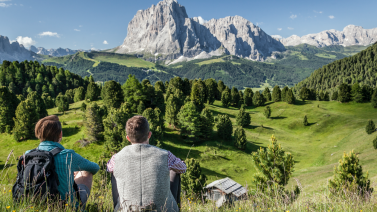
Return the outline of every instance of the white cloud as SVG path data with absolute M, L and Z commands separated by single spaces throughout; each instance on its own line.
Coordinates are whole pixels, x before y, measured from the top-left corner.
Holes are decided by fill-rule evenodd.
M 283 29 L 281 28 L 277 28 L 278 31 L 281 31 Z
M 322 14 L 324 12 L 322 11 L 318 11 L 314 10 L 315 14 L 316 13 Z
M 35 45 L 37 43 L 33 40 L 31 39 L 33 38 L 27 37 L 18 36 L 16 39 L 16 40 L 10 42 L 16 42 L 16 41 L 20 44 L 21 44 L 25 47 L 27 48 L 31 46 L 31 45 Z
M 38 35 L 42 37 L 44 36 L 57 37 L 59 38 L 60 36 L 58 33 L 54 32 L 46 31 L 47 32 L 43 32 Z
M 12 5 L 13 4 L 0 3 L 0 7 L 8 7 Z
M 203 19 L 201 16 L 198 16 L 198 19 L 200 24 L 204 24 L 208 22 L 208 21 Z
M 279 40 L 283 39 L 284 38 L 280 35 L 271 35 L 271 37 Z
M 107 45 L 109 43 L 105 40 L 104 39 L 103 44 Z
M 290 27 L 286 27 L 290 30 L 293 30 L 295 28 Z
M 292 19 L 298 18 L 297 17 L 297 15 L 292 14 L 290 17 Z
M 334 19 L 336 17 L 332 15 L 329 16 L 330 19 Z
M 256 25 L 257 26 L 263 25 L 265 23 L 261 22 L 257 22 Z
M 73 30 L 79 32 L 81 30 L 77 29 L 75 29 Z

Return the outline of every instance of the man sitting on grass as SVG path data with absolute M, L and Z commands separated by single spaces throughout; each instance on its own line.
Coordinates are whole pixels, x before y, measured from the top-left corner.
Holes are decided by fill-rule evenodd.
M 168 151 L 159 148 L 155 146 L 149 145 L 149 140 L 152 134 L 150 131 L 148 122 L 146 118 L 142 116 L 135 116 L 127 121 L 126 127 L 127 139 L 133 144 L 123 148 L 120 152 L 114 155 L 109 161 L 107 165 L 108 172 L 113 173 L 116 182 L 113 181 L 113 190 L 117 190 L 117 198 L 113 197 L 115 202 L 115 211 L 150 211 L 154 210 L 161 211 L 179 211 L 177 203 L 179 200 L 179 178 L 177 174 L 185 173 L 187 168 L 185 163 Z
M 97 173 L 99 169 L 98 164 L 90 161 L 77 154 L 74 150 L 66 149 L 60 144 L 63 134 L 61 124 L 58 117 L 54 115 L 40 119 L 37 123 L 35 129 L 35 135 L 41 142 L 38 147 L 39 150 L 50 151 L 56 148 L 60 148 L 61 152 L 57 154 L 54 158 L 55 170 L 58 176 L 59 183 L 58 190 L 62 200 L 72 200 L 78 196 L 74 187 L 78 190 L 83 209 L 84 208 L 89 196 L 92 184 L 93 175 Z M 30 150 L 25 153 L 26 155 Z

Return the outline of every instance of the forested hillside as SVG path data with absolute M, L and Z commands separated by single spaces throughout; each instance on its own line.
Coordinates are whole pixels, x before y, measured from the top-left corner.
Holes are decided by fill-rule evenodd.
M 310 89 L 327 91 L 331 93 L 337 90 L 336 88 L 343 83 L 349 85 L 353 85 L 357 83 L 361 86 L 368 86 L 375 89 L 377 82 L 377 43 L 355 55 L 339 60 L 333 62 L 324 66 L 313 73 L 306 79 L 296 85 L 294 89 L 297 93 L 303 86 Z

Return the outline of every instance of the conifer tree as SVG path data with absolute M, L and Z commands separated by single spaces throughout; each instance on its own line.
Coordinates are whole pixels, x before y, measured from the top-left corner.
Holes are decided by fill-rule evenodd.
M 254 94 L 251 88 L 246 88 L 244 92 L 244 104 L 247 106 L 252 106 L 253 102 L 253 96 Z
M 100 116 L 99 112 L 99 108 L 97 104 L 95 102 L 94 104 L 88 105 L 86 110 L 85 117 L 85 122 L 84 122 L 86 129 L 86 136 L 87 134 L 89 140 L 93 142 L 100 140 L 103 130 L 103 126 L 101 114 Z
M 305 126 L 308 126 L 308 122 L 307 117 L 305 114 L 303 121 L 303 125 Z
M 271 99 L 271 94 L 269 89 L 270 88 L 266 87 L 263 92 L 263 96 L 266 102 L 267 102 L 271 101 L 272 97 Z
M 125 127 L 128 119 L 132 117 L 132 112 L 130 108 L 127 103 L 123 103 L 119 108 L 110 108 L 107 117 L 103 121 L 104 130 L 105 144 L 106 151 L 115 153 L 120 151 L 124 147 L 129 144 L 129 143 L 126 137 Z
M 287 103 L 290 104 L 294 104 L 295 102 L 295 96 L 293 94 L 292 89 L 289 89 L 286 94 L 286 97 L 285 98 Z
M 37 112 L 38 119 L 44 118 L 44 117 L 48 116 L 48 115 L 47 111 L 46 106 L 40 95 L 35 91 L 32 92 L 27 95 L 27 99 L 29 99 L 34 105 L 35 110 L 36 108 L 36 114 Z
M 376 128 L 374 123 L 373 120 L 369 120 L 366 126 L 366 130 L 367 134 L 372 134 L 375 130 Z
M 18 100 L 16 95 L 8 90 L 9 89 L 3 86 L 4 87 L 0 87 L 0 133 L 4 133 L 8 129 L 12 129 L 14 126 L 14 121 L 15 113 L 17 106 Z
M 165 87 L 163 82 L 161 81 L 157 81 L 154 86 L 156 92 L 157 91 L 162 91 L 160 92 L 165 93 Z
M 50 109 L 54 107 L 55 107 L 55 103 L 53 99 L 52 99 L 50 95 L 49 97 L 49 93 L 44 93 L 41 98 L 42 98 L 43 101 L 46 107 L 46 109 Z M 21 101 L 23 101 L 22 99 Z
M 353 84 L 351 91 L 351 96 L 353 101 L 357 103 L 361 103 L 363 101 L 364 97 L 363 98 L 362 88 L 360 87 L 358 83 L 354 83 L 356 84 Z
M 338 97 L 338 101 L 342 103 L 348 102 L 350 99 L 351 95 L 350 90 L 351 92 L 350 86 L 348 84 L 342 83 L 339 87 Z
M 239 101 L 237 105 L 237 107 L 242 107 L 240 106 L 244 105 L 244 96 L 242 91 L 241 90 L 238 92 L 239 96 Z
M 149 143 L 152 145 L 157 145 L 158 142 L 162 137 L 163 122 L 160 121 L 160 117 L 159 114 L 158 109 L 157 107 L 154 111 L 152 108 L 148 108 L 143 112 L 142 116 L 146 118 L 147 119 L 149 124 L 150 130 L 152 133 L 152 135 L 150 139 L 149 138 Z
M 32 101 L 27 99 L 27 100 L 21 102 L 17 107 L 16 111 L 15 118 L 13 118 L 15 125 L 13 131 L 13 135 L 15 140 L 18 141 L 29 139 L 34 137 L 34 133 L 35 125 L 38 120 L 38 115 L 36 112 L 36 110 Z
M 231 120 L 230 120 L 228 115 L 224 114 L 226 115 L 218 115 L 216 123 L 217 133 L 218 137 L 223 140 L 231 140 L 232 133 L 233 129 Z
M 194 103 L 192 102 L 188 102 L 181 108 L 177 116 L 178 120 L 178 124 L 180 131 L 181 136 L 186 137 L 192 138 L 196 138 L 202 136 L 201 133 L 201 118 Z
M 254 176 L 254 182 L 257 188 L 263 190 L 269 189 L 277 191 L 285 190 L 283 188 L 288 182 L 294 170 L 294 159 L 292 155 L 284 151 L 281 146 L 277 141 L 274 135 L 272 135 L 271 140 L 271 144 L 265 149 L 261 148 L 256 152 L 252 152 L 252 160 L 258 172 Z
M 334 178 L 329 180 L 329 187 L 330 191 L 334 194 L 340 194 L 346 191 L 354 193 L 361 195 L 370 195 L 373 190 L 370 185 L 370 181 L 368 178 L 368 171 L 365 177 L 358 157 L 353 150 L 348 154 L 344 153 L 342 158 L 339 162 L 339 166 L 334 168 Z
M 74 91 L 71 89 L 68 90 L 67 89 L 65 95 L 69 104 L 73 103 L 74 101 Z
M 240 126 L 238 127 L 237 127 L 234 133 L 234 145 L 239 149 L 240 149 L 244 150 L 246 147 L 247 142 L 246 135 L 244 129 Z
M 139 115 L 143 114 L 144 110 L 145 110 L 145 106 L 143 102 L 144 101 L 140 101 L 138 107 L 137 108 L 137 112 Z
M 213 105 L 214 102 L 216 98 L 216 92 L 218 92 L 217 88 L 217 84 L 215 80 L 211 78 L 205 80 L 207 95 L 207 100 L 208 104 Z
M 179 105 L 179 101 L 178 98 L 173 95 L 171 95 L 167 101 L 166 106 L 165 118 L 167 122 L 169 125 L 174 127 L 177 126 L 178 122 L 177 115 L 180 109 Z
M 127 80 L 124 85 L 123 83 L 122 90 L 123 88 L 124 101 L 130 104 L 133 112 L 137 112 L 137 108 L 140 103 L 140 101 L 145 101 L 146 98 L 143 91 L 142 90 L 142 86 L 141 84 L 135 76 L 136 75 L 129 75 Z
M 236 107 L 237 106 L 238 106 L 240 99 L 239 92 L 238 94 L 238 89 L 233 86 L 231 90 L 231 104 Z
M 100 90 L 97 84 L 93 82 L 91 82 L 87 87 L 87 89 L 85 99 L 90 101 L 94 101 L 98 100 L 98 98 L 100 94 Z
M 80 87 L 75 89 L 74 92 L 74 102 L 78 102 L 84 100 L 85 98 L 85 91 L 83 87 L 81 85 Z
M 374 149 L 377 149 L 377 136 L 373 141 L 373 145 Z
M 149 80 L 145 79 L 142 82 L 142 88 L 145 98 L 144 103 L 146 108 L 153 107 L 153 105 L 152 105 L 155 98 L 155 91 L 154 87 L 150 84 Z
M 49 87 L 49 93 L 53 98 L 56 97 L 54 85 L 52 84 L 50 84 Z
M 124 99 L 123 94 L 123 92 L 119 83 L 113 80 L 111 80 L 106 82 L 105 83 L 103 89 L 102 87 L 102 92 L 101 96 L 106 107 L 110 109 L 112 107 L 116 108 L 120 108 L 121 105 Z
M 201 135 L 205 138 L 207 139 L 212 137 L 213 130 L 214 124 L 214 118 L 212 113 L 208 108 L 204 108 L 201 113 Z
M 289 89 L 288 86 L 286 86 L 282 89 L 281 96 L 281 100 L 286 102 L 286 95 Z
M 222 106 L 226 108 L 228 108 L 231 102 L 231 98 L 230 93 L 226 90 L 225 89 L 222 93 L 221 98 Z
M 155 93 L 155 98 L 153 104 L 153 105 L 155 108 L 159 108 L 162 114 L 165 114 L 165 103 L 164 99 L 163 92 L 159 90 L 156 90 Z
M 307 86 L 303 86 L 300 91 L 300 96 L 301 100 L 302 100 L 304 101 L 309 99 L 310 95 L 310 90 L 305 87 Z
M 364 98 L 363 101 L 367 102 L 371 101 L 371 100 L 373 93 L 373 88 L 365 84 L 362 87 L 362 94 Z
M 281 91 L 279 86 L 277 84 L 273 89 L 272 95 L 272 99 L 274 102 L 278 102 L 281 101 Z
M 371 101 L 373 107 L 376 108 L 377 108 L 377 88 L 375 88 L 375 89 L 372 96 Z
M 266 118 L 270 118 L 271 114 L 271 110 L 270 106 L 266 106 L 264 110 L 264 115 Z
M 87 107 L 88 106 L 84 103 L 86 102 L 83 102 L 80 107 L 80 110 L 83 112 L 85 112 Z
M 330 101 L 329 93 L 326 91 L 324 93 L 324 101 Z
M 192 87 L 189 80 L 186 78 L 184 78 L 182 82 L 182 90 L 185 96 L 190 96 L 191 94 Z
M 193 102 L 197 109 L 199 113 L 200 113 L 205 106 L 204 107 L 205 101 L 205 90 L 202 88 L 200 87 L 203 86 L 199 81 L 195 83 L 194 83 L 192 87 L 191 94 L 191 101 Z
M 191 159 L 187 159 L 186 158 L 185 163 L 187 167 L 186 173 L 181 177 L 182 181 L 182 190 L 186 192 L 187 195 L 195 197 L 200 197 L 203 191 L 203 189 L 206 185 L 206 178 L 204 174 L 202 174 L 202 171 L 199 162 L 192 158 Z
M 245 111 L 244 106 L 241 106 L 241 107 L 238 114 L 237 113 L 236 122 L 238 126 L 246 127 L 246 126 L 250 125 L 251 121 L 251 119 L 250 114 Z
M 253 105 L 257 107 L 259 106 L 263 106 L 265 102 L 265 100 L 263 96 L 261 95 L 259 91 L 257 91 L 254 93 L 253 100 Z
M 65 95 L 64 95 L 60 93 L 56 98 L 55 103 L 58 108 L 58 112 L 62 112 L 64 113 L 69 110 L 69 103 Z
M 218 101 L 219 100 L 221 100 L 223 91 L 224 91 L 226 86 L 224 85 L 223 81 L 219 80 L 217 84 L 219 86 L 217 86 L 219 97 Z
M 334 101 L 338 100 L 338 91 L 334 91 L 331 97 L 331 100 Z

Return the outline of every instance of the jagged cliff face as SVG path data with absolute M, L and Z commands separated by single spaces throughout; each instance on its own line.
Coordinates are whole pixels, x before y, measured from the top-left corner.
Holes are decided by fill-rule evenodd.
M 231 54 L 255 60 L 263 60 L 270 55 L 274 51 L 285 51 L 284 46 L 278 41 L 272 38 L 261 29 L 240 16 L 222 18 L 217 20 L 213 19 L 206 23 L 202 23 L 198 18 L 189 18 L 184 7 L 179 4 L 176 0 L 164 0 L 146 10 L 139 10 L 128 26 L 128 33 L 122 45 L 116 48 L 116 53 L 137 53 L 152 57 L 161 56 L 165 59 L 175 59 L 182 56 L 191 58 L 200 54 L 204 51 L 210 55 L 216 55 L 224 53 Z
M 30 46 L 29 50 L 34 52 L 38 54 L 47 55 L 49 55 L 55 57 L 60 57 L 68 55 L 72 55 L 80 51 L 85 51 L 83 50 L 72 50 L 67 48 L 65 49 L 61 48 L 55 49 L 46 49 L 42 47 L 38 47 L 38 48 L 34 46 Z
M 0 35 L 0 62 L 1 64 L 4 60 L 11 61 L 16 61 L 33 60 L 38 59 L 37 55 L 34 53 L 25 49 L 23 45 L 21 45 L 17 42 L 10 43 L 8 37 Z
M 318 47 L 322 47 L 332 45 L 341 45 L 345 46 L 358 45 L 362 45 L 366 46 L 377 42 L 377 28 L 371 29 L 364 29 L 363 27 L 352 25 L 348 25 L 342 30 L 344 31 L 330 30 L 324 31 L 317 34 L 311 34 L 300 37 L 296 35 L 291 36 L 280 41 L 286 46 L 295 46 L 304 43 Z

